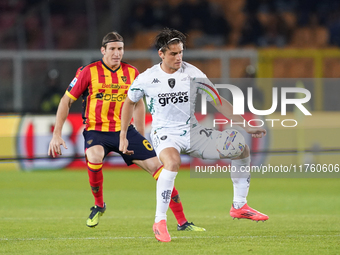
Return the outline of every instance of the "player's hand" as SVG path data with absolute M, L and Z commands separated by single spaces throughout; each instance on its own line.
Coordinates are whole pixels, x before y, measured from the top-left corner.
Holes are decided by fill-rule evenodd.
M 265 136 L 266 134 L 266 130 L 264 128 L 258 127 L 252 127 L 248 126 L 246 130 L 247 132 L 247 133 L 251 134 L 253 138 L 261 138 Z
M 130 155 L 134 154 L 134 151 L 133 150 L 129 150 L 127 149 L 129 144 L 128 139 L 127 141 L 126 137 L 120 137 L 119 149 L 123 154 Z
M 60 147 L 62 144 L 64 148 L 67 149 L 67 147 L 65 141 L 59 136 L 53 135 L 53 137 L 49 145 L 48 151 L 48 155 L 53 157 L 54 159 L 56 156 L 57 155 L 62 155 L 61 149 Z

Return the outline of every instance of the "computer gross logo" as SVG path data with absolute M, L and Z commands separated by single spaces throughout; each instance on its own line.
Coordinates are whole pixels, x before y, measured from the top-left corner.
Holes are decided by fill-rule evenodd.
M 174 104 L 188 102 L 189 100 L 188 92 L 187 91 L 185 92 L 180 92 L 162 93 L 158 94 L 159 101 L 160 105 L 164 107 L 165 106 L 170 103 Z

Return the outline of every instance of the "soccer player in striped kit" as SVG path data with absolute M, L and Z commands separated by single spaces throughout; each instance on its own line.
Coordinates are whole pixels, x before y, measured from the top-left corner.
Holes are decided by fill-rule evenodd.
M 105 212 L 106 208 L 103 197 L 103 175 L 102 171 L 103 161 L 107 154 L 112 151 L 119 153 L 123 158 L 127 165 L 135 164 L 150 173 L 157 180 L 163 168 L 156 155 L 156 154 L 148 140 L 144 138 L 145 116 L 145 109 L 143 100 L 140 100 L 133 109 L 136 129 L 133 125 L 129 125 L 127 136 L 130 142 L 130 147 L 135 153 L 131 155 L 125 155 L 119 151 L 119 141 L 121 122 L 121 112 L 123 104 L 127 95 L 128 89 L 139 73 L 135 67 L 121 61 L 124 53 L 124 46 L 123 37 L 116 32 L 110 32 L 103 38 L 102 43 L 101 52 L 103 56 L 101 60 L 95 61 L 78 69 L 75 77 L 70 84 L 60 102 L 58 107 L 55 126 L 52 139 L 49 146 L 48 153 L 54 157 L 61 154 L 61 144 L 66 150 L 67 147 L 61 135 L 63 125 L 68 115 L 71 106 L 81 95 L 83 99 L 83 122 L 85 126 L 83 133 L 85 141 L 85 154 L 90 184 L 94 198 L 95 204 L 91 209 L 91 213 L 86 223 L 88 227 L 94 227 L 98 225 L 100 216 Z M 201 231 L 205 231 L 205 229 L 188 222 L 184 214 L 182 204 L 179 198 L 178 192 L 175 188 L 172 193 L 170 206 L 178 222 L 177 230 Z

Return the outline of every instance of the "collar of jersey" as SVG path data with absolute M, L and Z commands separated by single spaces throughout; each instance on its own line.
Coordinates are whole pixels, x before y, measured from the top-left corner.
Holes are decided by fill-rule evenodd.
M 114 70 L 107 66 L 103 60 L 102 58 L 101 60 L 102 64 L 109 70 L 114 73 L 120 69 L 121 67 L 121 66 L 120 64 L 118 68 Z
M 177 72 L 181 72 L 181 70 L 183 67 L 182 66 L 175 72 L 170 74 L 164 71 L 161 67 L 162 62 L 161 61 L 158 65 L 158 68 L 165 74 L 169 75 L 173 75 L 177 73 Z

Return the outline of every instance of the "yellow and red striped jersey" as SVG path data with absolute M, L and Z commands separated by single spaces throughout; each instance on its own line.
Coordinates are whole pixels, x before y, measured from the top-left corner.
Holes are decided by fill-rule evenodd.
M 85 130 L 95 130 L 105 132 L 112 131 L 110 132 L 120 131 L 121 125 L 121 110 L 129 88 L 139 73 L 136 68 L 122 61 L 120 66 L 115 70 L 113 70 L 106 65 L 103 60 L 99 60 L 78 69 L 75 77 L 70 84 L 65 94 L 74 100 L 77 100 L 82 94 L 83 100 L 83 123 L 86 124 Z

